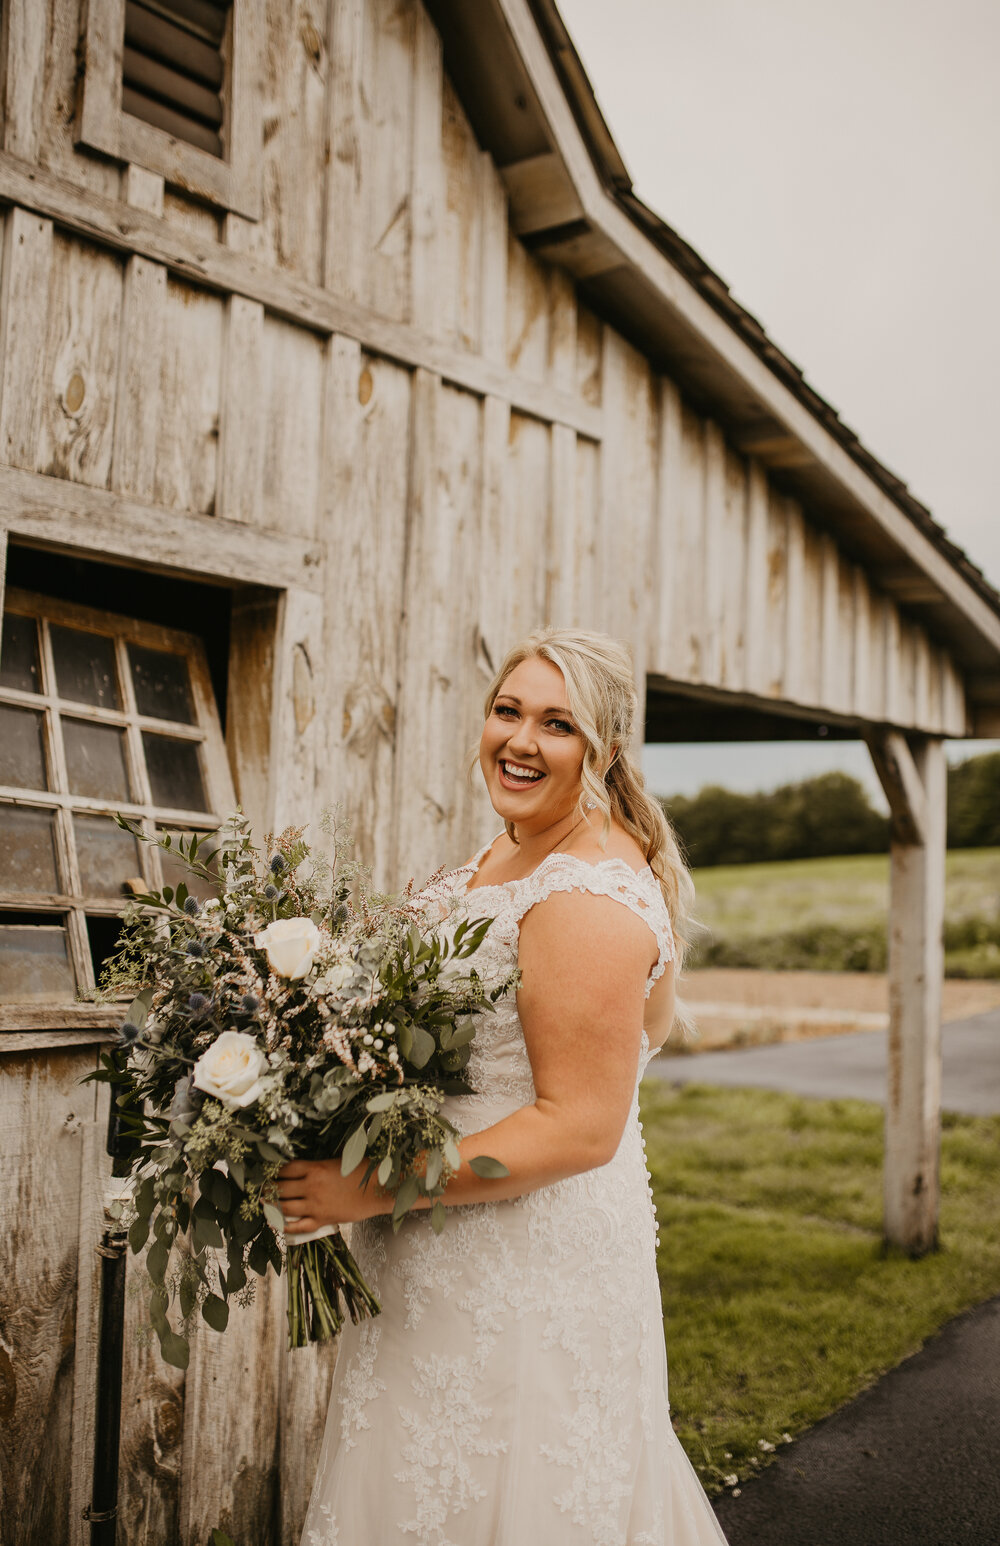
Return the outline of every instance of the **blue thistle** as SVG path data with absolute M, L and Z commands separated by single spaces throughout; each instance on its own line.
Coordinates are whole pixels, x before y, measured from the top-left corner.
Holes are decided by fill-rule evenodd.
M 205 950 L 201 942 L 197 940 L 189 940 L 186 946 L 186 950 L 189 955 L 196 958 L 200 958 L 204 956 Z
M 185 900 L 183 905 L 183 909 L 185 913 L 192 917 L 197 916 L 200 910 L 199 904 L 197 900 L 194 896 L 189 895 Z
M 286 861 L 283 855 L 277 853 L 270 859 L 270 870 L 276 875 L 280 875 L 286 867 Z
M 274 900 L 280 895 L 280 891 L 275 885 L 268 883 L 264 888 L 263 895 L 269 900 Z
M 209 1000 L 203 993 L 197 992 L 193 992 L 188 999 L 188 1008 L 194 1016 L 199 1017 L 205 1013 L 209 1006 Z
M 138 1043 L 142 1035 L 141 1027 L 130 1021 L 126 1020 L 117 1031 L 118 1040 L 121 1046 L 130 1047 Z
M 241 1006 L 244 1011 L 249 1014 L 255 1013 L 259 1006 L 259 1002 L 256 996 L 251 993 L 245 993 L 241 999 Z

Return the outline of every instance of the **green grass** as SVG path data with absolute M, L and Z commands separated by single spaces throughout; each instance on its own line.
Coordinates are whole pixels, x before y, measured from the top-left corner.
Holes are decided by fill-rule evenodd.
M 1000 1291 L 1000 1233 L 994 1228 L 1000 1196 L 1000 1119 L 946 1116 L 942 1147 L 941 1249 L 917 1262 L 883 1251 L 881 1237 L 882 1113 L 879 1107 L 854 1100 L 811 1100 L 768 1092 L 672 1086 L 651 1078 L 642 1087 L 642 1116 L 661 1232 L 659 1261 L 674 1425 L 707 1490 L 717 1490 L 728 1473 L 746 1477 L 768 1459 L 758 1441 L 778 1445 L 834 1410 L 911 1353 L 950 1317 Z
M 888 856 L 856 855 L 829 858 L 707 868 L 695 871 L 698 919 L 710 930 L 710 939 L 699 943 L 691 964 L 848 970 L 884 970 L 888 889 Z M 946 863 L 945 921 L 946 973 L 955 976 L 1000 976 L 1000 849 L 950 850 Z

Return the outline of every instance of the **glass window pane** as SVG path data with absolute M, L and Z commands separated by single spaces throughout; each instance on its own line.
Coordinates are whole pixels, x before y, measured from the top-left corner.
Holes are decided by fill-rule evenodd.
M 47 788 L 43 736 L 43 717 L 42 712 L 0 704 L 0 784 L 39 790 Z
M 105 708 L 120 708 L 120 700 L 116 678 L 113 640 L 107 636 L 53 624 L 50 629 L 58 695 L 64 698 Z
M 116 727 L 63 717 L 62 724 L 68 779 L 70 791 L 77 794 L 125 800 L 130 798 L 125 749 L 125 732 Z
M 206 801 L 200 767 L 197 742 L 143 731 L 142 737 L 154 805 L 177 810 L 205 811 Z
M 59 890 L 57 874 L 53 812 L 27 807 L 0 805 L 0 890 L 8 893 L 55 892 Z
M 163 882 L 175 889 L 180 881 L 184 881 L 190 894 L 203 901 L 218 897 L 220 890 L 218 882 L 213 885 L 206 880 L 191 873 L 183 862 L 169 851 L 161 848 L 159 852 L 163 875 Z M 213 834 L 203 834 L 199 832 L 198 837 L 206 836 L 205 846 L 197 857 L 207 859 L 209 854 L 218 849 L 218 841 Z M 171 835 L 175 838 L 182 835 L 187 840 L 194 834 L 190 831 L 178 832 L 171 829 Z M 209 865 L 214 875 L 218 873 L 217 862 Z
M 0 1001 L 9 1003 L 30 1002 L 51 1002 L 75 998 L 76 987 L 67 949 L 66 931 L 62 925 L 28 925 L 0 923 Z
M 129 644 L 128 649 L 137 706 L 139 714 L 190 724 L 195 723 L 187 659 L 179 654 Z
M 108 817 L 75 814 L 73 821 L 82 894 L 86 896 L 122 897 L 125 879 L 142 877 L 137 840 L 119 827 Z
M 3 618 L 2 640 L 0 644 L 0 685 L 30 692 L 39 692 L 39 679 L 37 627 L 35 618 L 8 613 Z

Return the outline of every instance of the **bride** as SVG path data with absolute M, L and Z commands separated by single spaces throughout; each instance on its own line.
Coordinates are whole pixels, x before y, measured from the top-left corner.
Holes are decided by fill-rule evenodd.
M 726 1546 L 721 1530 L 671 1426 L 656 1258 L 656 1224 L 638 1115 L 638 1079 L 674 1019 L 674 973 L 688 879 L 662 811 L 648 796 L 628 752 L 636 700 L 628 654 L 615 640 L 590 632 L 546 629 L 510 651 L 488 693 L 478 762 L 504 830 L 469 862 L 434 879 L 420 896 L 429 911 L 494 917 L 482 950 L 521 967 L 520 989 L 481 1018 L 467 1072 L 476 1094 L 448 1098 L 444 1109 L 460 1132 L 462 1164 L 445 1191 L 447 1227 L 435 1235 L 427 1213 L 410 1213 L 396 1235 L 388 1223 L 393 1199 L 340 1174 L 340 1161 L 291 1162 L 278 1183 L 290 1237 L 324 1223 L 354 1223 L 350 1247 L 383 1306 L 381 1316 L 342 1330 L 325 1435 L 302 1546 L 380 1546 L 395 1540 L 443 1546 Z M 482 1180 L 466 1163 L 484 1153 L 504 1162 L 507 1176 Z

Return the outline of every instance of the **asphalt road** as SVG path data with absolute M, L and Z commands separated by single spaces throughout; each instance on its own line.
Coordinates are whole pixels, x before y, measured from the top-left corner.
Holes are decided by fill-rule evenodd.
M 681 1083 L 695 1082 L 733 1087 L 758 1087 L 817 1097 L 852 1097 L 884 1104 L 886 1085 L 887 1031 L 873 1029 L 804 1041 L 652 1059 L 646 1074 Z M 946 1110 L 973 1115 L 1000 1114 L 1000 1009 L 945 1024 L 942 1029 L 943 1090 L 941 1103 Z M 1000 1535 L 988 1545 L 1000 1546 Z M 998 1465 L 1000 1461 L 1000 1438 L 998 1434 Z
M 853 1402 L 780 1451 L 776 1463 L 742 1487 L 741 1496 L 717 1498 L 714 1508 L 731 1546 L 1000 1546 L 1000 1297 L 957 1318 L 913 1356 Z

